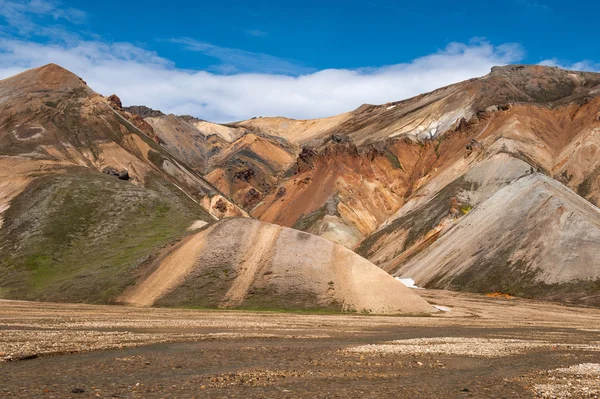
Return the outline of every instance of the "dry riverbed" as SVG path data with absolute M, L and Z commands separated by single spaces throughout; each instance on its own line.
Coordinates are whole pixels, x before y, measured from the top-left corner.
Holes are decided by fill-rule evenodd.
M 0 397 L 106 397 L 139 398 L 185 397 L 246 398 L 280 397 L 341 398 L 353 397 L 436 398 L 600 398 L 600 309 L 567 307 L 555 304 L 512 298 L 492 298 L 484 296 L 431 290 L 421 292 L 430 303 L 450 308 L 431 317 L 405 317 L 163 309 L 0 301 Z

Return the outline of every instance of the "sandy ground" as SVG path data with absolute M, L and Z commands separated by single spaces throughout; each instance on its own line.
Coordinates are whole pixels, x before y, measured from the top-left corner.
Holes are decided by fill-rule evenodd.
M 344 397 L 451 398 L 597 398 L 600 394 L 600 309 L 566 307 L 555 304 L 512 298 L 496 298 L 443 291 L 420 291 L 430 302 L 449 307 L 453 310 L 428 317 L 409 317 L 207 311 L 0 301 L 0 393 L 0 397 L 118 397 L 127 398 L 182 397 L 242 397 L 246 398 L 283 397 L 340 398 Z

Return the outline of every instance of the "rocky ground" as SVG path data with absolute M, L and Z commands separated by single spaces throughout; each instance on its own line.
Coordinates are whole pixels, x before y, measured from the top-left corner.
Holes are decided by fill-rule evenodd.
M 432 303 L 448 307 L 452 310 L 428 317 L 392 317 L 339 314 L 309 314 L 140 308 L 0 301 L 0 397 L 110 397 L 133 398 L 176 397 L 255 398 L 278 397 L 345 398 L 349 397 L 440 398 L 597 398 L 600 394 L 600 309 L 577 308 L 542 302 L 428 290 L 420 292 Z

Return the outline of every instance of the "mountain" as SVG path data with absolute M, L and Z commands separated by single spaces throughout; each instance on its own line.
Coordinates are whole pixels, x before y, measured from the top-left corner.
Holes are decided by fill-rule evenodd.
M 231 307 L 325 308 L 335 310 L 420 313 L 427 307 L 397 284 L 390 275 L 412 278 L 425 287 L 482 292 L 501 292 L 519 296 L 600 305 L 600 237 L 597 231 L 600 196 L 600 74 L 529 65 L 495 66 L 489 74 L 405 100 L 381 105 L 364 105 L 353 111 L 328 118 L 302 121 L 279 117 L 263 117 L 222 125 L 188 116 L 169 115 L 143 106 L 124 107 L 116 94 L 106 98 L 92 91 L 80 78 L 53 64 L 0 81 L 0 293 L 3 297 L 145 305 Z
M 578 302 L 593 305 L 600 305 L 600 267 L 598 267 L 600 234 L 600 210 L 555 180 L 539 173 L 533 173 L 518 178 L 495 193 L 450 227 L 442 237 L 394 270 L 395 274 L 409 276 L 429 287 L 475 291 L 500 291 L 519 296 Z
M 454 266 L 441 261 L 445 256 L 437 246 L 455 236 L 461 221 L 507 187 L 530 175 L 544 176 L 572 191 L 566 196 L 578 195 L 597 207 L 600 203 L 600 175 L 598 132 L 600 128 L 600 74 L 529 65 L 493 67 L 488 75 L 452 85 L 407 100 L 379 105 L 364 105 L 353 111 L 328 118 L 301 121 L 280 117 L 264 117 L 223 125 L 210 131 L 224 130 L 230 133 L 204 133 L 204 137 L 213 137 L 223 142 L 213 153 L 224 153 L 227 157 L 207 157 L 203 175 L 258 220 L 295 228 L 323 237 L 352 249 L 389 272 L 416 279 L 418 284 L 434 287 L 475 290 L 480 292 L 505 291 L 516 295 L 596 303 L 599 288 L 596 264 L 600 256 L 591 251 L 583 258 L 596 260 L 587 274 L 566 273 L 564 280 L 545 280 L 540 277 L 550 268 L 551 257 L 537 261 L 524 251 L 511 252 L 510 259 L 498 259 L 499 263 L 529 275 L 531 279 L 520 288 L 506 284 L 473 284 L 463 279 L 442 279 Z M 517 237 L 540 234 L 534 224 L 521 224 L 514 227 Z M 252 152 L 247 145 L 255 137 L 270 144 L 270 150 Z M 579 237 L 582 225 L 559 225 L 574 237 Z M 577 265 L 577 261 L 559 257 L 561 271 Z M 487 240 L 486 234 L 475 237 L 462 237 L 463 240 Z M 493 208 L 499 218 L 510 212 Z M 532 288 L 533 280 L 547 284 Z M 565 295 L 549 294 L 554 288 Z M 435 250 L 436 258 L 425 256 Z
M 294 148 L 278 138 L 214 124 L 189 117 L 176 117 L 143 107 L 124 108 L 117 95 L 104 97 L 92 91 L 82 79 L 56 65 L 49 65 L 0 81 L 0 297 L 4 298 L 66 302 L 106 303 L 124 302 L 146 305 L 229 307 L 257 307 L 386 313 L 427 313 L 433 310 L 424 300 L 368 261 L 348 250 L 309 234 L 247 219 L 245 208 L 252 208 L 238 193 L 256 186 L 264 191 L 275 181 L 272 174 L 295 162 Z M 320 248 L 320 254 L 307 258 L 312 248 Z M 268 274 L 250 276 L 252 270 Z M 154 301 L 142 293 L 149 290 Z
M 128 119 L 129 115 L 114 108 L 114 98 L 104 98 L 93 91 L 77 76 L 56 65 L 46 65 L 0 82 L 0 248 L 0 293 L 5 297 L 58 300 L 69 290 L 68 298 L 81 301 L 107 301 L 129 282 L 128 272 L 157 248 L 186 232 L 188 227 L 196 221 L 211 222 L 220 217 L 246 214 L 203 178 L 167 152 L 148 135 L 140 130 Z

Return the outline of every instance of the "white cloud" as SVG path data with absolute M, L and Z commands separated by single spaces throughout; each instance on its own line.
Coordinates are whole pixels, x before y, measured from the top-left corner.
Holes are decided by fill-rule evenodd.
M 49 18 L 55 21 L 63 20 L 72 23 L 79 24 L 84 22 L 87 18 L 87 14 L 80 10 L 69 7 L 62 7 L 60 2 L 56 0 L 0 0 L 0 17 L 5 20 L 6 24 L 16 30 L 21 34 L 51 35 L 58 28 L 49 26 L 50 25 L 40 26 L 35 19 L 44 18 Z
M 242 73 L 225 75 L 207 72 L 178 69 L 169 61 L 154 53 L 127 43 L 106 44 L 100 41 L 79 41 L 74 44 L 40 44 L 23 40 L 0 38 L 0 77 L 7 77 L 19 71 L 53 62 L 63 66 L 82 77 L 95 90 L 105 95 L 117 93 L 126 105 L 142 104 L 167 112 L 193 115 L 204 119 L 222 122 L 245 119 L 255 116 L 273 116 L 280 115 L 297 118 L 313 118 L 333 115 L 351 110 L 365 103 L 382 103 L 399 100 L 463 80 L 488 73 L 492 66 L 515 62 L 523 59 L 523 50 L 515 43 L 496 46 L 481 40 L 470 43 L 453 43 L 434 53 L 403 64 L 353 70 L 345 69 L 328 69 L 298 76 L 289 76 L 272 73 Z
M 239 49 L 222 47 L 188 38 L 170 39 L 171 43 L 182 45 L 186 50 L 201 53 L 205 55 L 219 60 L 221 64 L 210 68 L 222 73 L 234 73 L 239 72 L 240 67 L 246 72 L 259 71 L 263 73 L 270 73 L 295 75 L 303 73 L 312 72 L 313 68 L 308 68 L 295 61 L 262 53 L 257 53 Z
M 452 43 L 443 49 L 407 63 L 373 68 L 347 69 L 312 70 L 294 61 L 266 54 L 218 46 L 187 38 L 171 40 L 175 44 L 215 59 L 219 64 L 206 71 L 196 71 L 177 68 L 174 63 L 153 52 L 128 43 L 108 43 L 97 37 L 85 39 L 77 32 L 81 29 L 70 29 L 56 24 L 58 20 L 67 24 L 84 22 L 87 14 L 76 9 L 62 7 L 59 0 L 0 0 L 0 22 L 5 21 L 4 27 L 0 25 L 0 78 L 52 62 L 61 65 L 82 77 L 95 90 L 105 95 L 117 93 L 126 105 L 142 104 L 171 113 L 194 115 L 208 120 L 221 121 L 239 120 L 261 115 L 280 115 L 298 118 L 312 118 L 332 115 L 351 110 L 364 103 L 381 103 L 398 100 L 472 77 L 486 74 L 493 65 L 505 64 L 521 60 L 524 52 L 518 45 L 510 44 L 496 46 L 476 38 L 468 44 Z M 264 35 L 263 31 L 249 30 L 245 34 Z M 46 37 L 46 44 L 35 41 L 32 37 Z
M 563 62 L 555 58 L 544 60 L 538 64 L 540 65 L 547 66 L 552 66 L 557 67 L 568 70 L 577 71 L 595 71 L 600 72 L 600 64 L 590 61 L 586 60 L 573 63 Z

